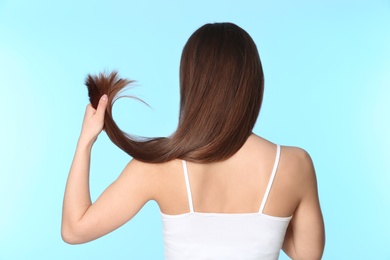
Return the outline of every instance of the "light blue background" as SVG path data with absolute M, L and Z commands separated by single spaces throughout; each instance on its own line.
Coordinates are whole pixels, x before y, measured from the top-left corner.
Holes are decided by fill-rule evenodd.
M 105 237 L 84 245 L 72 246 L 65 244 L 60 238 L 60 226 L 63 191 L 79 132 L 87 100 L 87 90 L 83 83 L 86 74 L 117 68 L 122 76 L 137 80 L 137 87 L 128 92 L 142 98 L 151 105 L 153 110 L 130 100 L 121 100 L 114 106 L 114 115 L 122 129 L 132 133 L 150 136 L 169 135 L 176 127 L 178 112 L 178 70 L 181 50 L 189 36 L 204 23 L 227 21 L 234 22 L 250 33 L 258 46 L 265 73 L 265 95 L 261 114 L 254 131 L 273 142 L 303 147 L 312 155 L 317 171 L 320 197 L 326 225 L 327 240 L 324 259 L 389 259 L 390 169 L 389 163 L 390 129 L 389 115 L 390 109 L 390 1 L 381 0 L 363 1 L 330 0 L 326 1 L 157 1 L 0 1 L 0 107 L 1 111 L 0 146 L 0 259 L 163 259 L 163 249 L 159 211 L 155 203 L 150 203 L 129 223 Z M 115 179 L 130 158 L 110 142 L 103 133 L 95 145 L 92 158 L 91 191 L 94 199 Z

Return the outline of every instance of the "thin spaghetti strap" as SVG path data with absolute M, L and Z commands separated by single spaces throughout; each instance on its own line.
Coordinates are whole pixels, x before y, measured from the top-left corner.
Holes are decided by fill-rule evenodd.
M 190 184 L 189 181 L 187 166 L 187 164 L 185 160 L 182 160 L 183 170 L 186 185 L 188 201 L 191 214 L 192 213 L 194 212 L 193 205 L 191 190 Z
M 280 145 L 277 144 L 277 148 L 275 160 L 272 172 L 263 198 L 259 211 L 259 213 L 263 213 L 264 208 L 270 192 L 273 182 L 275 177 L 279 162 L 280 156 Z

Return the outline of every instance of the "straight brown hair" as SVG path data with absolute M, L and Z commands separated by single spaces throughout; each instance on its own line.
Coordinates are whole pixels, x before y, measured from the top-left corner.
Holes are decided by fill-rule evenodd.
M 115 71 L 109 74 L 88 75 L 85 82 L 87 86 L 91 104 L 96 109 L 99 99 L 103 94 L 107 94 L 109 104 L 106 111 L 104 129 L 112 142 L 135 159 L 146 162 L 157 163 L 178 159 L 201 163 L 221 161 L 230 157 L 240 149 L 250 135 L 258 117 L 263 98 L 264 80 L 262 66 L 256 46 L 249 34 L 237 25 L 230 23 L 215 23 L 204 25 L 192 34 L 183 49 L 180 66 L 180 112 L 177 130 L 170 137 L 145 138 L 139 139 L 120 130 L 112 117 L 112 108 L 114 103 L 119 97 L 124 88 L 133 82 L 126 79 L 121 79 Z

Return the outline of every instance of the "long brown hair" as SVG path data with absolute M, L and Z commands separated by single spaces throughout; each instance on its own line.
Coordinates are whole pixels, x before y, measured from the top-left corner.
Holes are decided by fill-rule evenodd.
M 221 161 L 230 157 L 240 149 L 252 131 L 259 113 L 263 96 L 264 82 L 262 66 L 256 46 L 249 34 L 235 24 L 229 23 L 216 23 L 204 25 L 194 32 L 187 42 L 183 50 L 180 65 L 180 110 L 178 128 L 170 137 L 164 137 L 139 139 L 120 130 L 113 119 L 112 112 L 112 106 L 116 99 L 120 97 L 120 92 L 133 81 L 119 78 L 116 71 L 108 75 L 102 73 L 96 76 L 88 75 L 86 80 L 91 104 L 96 108 L 100 97 L 104 94 L 108 95 L 109 104 L 106 112 L 104 129 L 111 140 L 120 148 L 134 158 L 145 162 L 156 163 L 169 161 L 177 158 L 200 163 Z

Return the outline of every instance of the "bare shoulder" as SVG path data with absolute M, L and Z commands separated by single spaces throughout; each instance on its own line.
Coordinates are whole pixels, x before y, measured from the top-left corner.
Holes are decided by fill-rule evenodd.
M 161 194 L 161 190 L 165 189 L 166 184 L 170 181 L 173 172 L 177 172 L 177 168 L 180 167 L 179 160 L 175 160 L 163 163 L 148 163 L 144 162 L 134 159 L 132 159 L 127 165 L 123 171 L 122 175 L 129 176 L 132 181 L 137 183 L 138 185 L 148 189 L 151 195 L 151 199 L 155 200 L 157 195 Z
M 135 172 L 139 174 L 152 173 L 154 168 L 155 168 L 153 164 L 143 162 L 135 159 L 131 159 L 127 165 L 125 169 L 127 171 L 130 173 L 131 172 Z
M 127 165 L 125 169 L 126 172 L 139 173 L 137 174 L 145 175 L 145 177 L 152 178 L 155 176 L 161 175 L 164 172 L 169 172 L 172 168 L 176 167 L 178 163 L 177 160 L 175 160 L 163 163 L 148 163 L 144 162 L 134 159 L 132 159 Z
M 279 168 L 283 175 L 287 179 L 297 187 L 301 197 L 306 195 L 309 190 L 317 190 L 316 176 L 314 167 L 312 159 L 308 152 L 302 148 L 290 146 L 282 146 L 281 153 Z
M 311 157 L 307 151 L 301 148 L 293 146 L 281 146 L 281 151 L 280 160 L 278 168 L 278 174 L 285 176 L 283 177 L 295 182 L 300 182 L 304 181 L 315 180 L 315 173 L 313 163 Z M 263 157 L 269 157 L 269 159 L 274 158 L 276 144 L 265 139 L 259 136 L 252 134 L 248 140 L 248 147 L 252 147 L 251 152 L 256 149 L 261 150 Z M 296 184 L 302 184 L 301 182 Z
M 313 163 L 311 157 L 307 151 L 301 148 L 292 146 L 282 146 L 283 160 L 285 160 L 290 164 L 296 166 L 299 170 L 303 171 L 310 170 L 313 168 Z
M 185 192 L 184 177 L 182 173 L 182 162 L 178 159 L 162 163 L 147 163 L 132 159 L 127 166 L 125 170 L 131 175 L 132 174 L 137 175 L 133 181 L 132 185 L 136 183 L 139 189 L 141 189 L 148 193 L 148 199 L 153 200 L 159 205 L 161 212 L 168 214 L 176 214 L 183 213 L 183 208 L 187 209 L 187 199 L 183 195 Z
M 311 162 L 311 160 L 310 156 L 307 151 L 301 148 L 293 146 L 282 146 L 283 152 L 287 158 L 291 159 L 296 161 L 297 160 L 304 162 Z M 261 146 L 265 148 L 272 147 L 273 147 L 273 150 L 276 144 L 262 137 L 255 134 L 251 134 L 248 139 L 248 143 L 252 143 L 256 145 L 257 146 Z
M 301 148 L 293 146 L 281 146 L 282 151 L 283 159 L 288 161 L 288 163 L 294 163 L 298 166 L 304 167 L 308 167 L 312 166 L 312 161 L 310 156 L 308 152 L 305 150 Z M 260 146 L 264 149 L 272 151 L 274 151 L 275 147 L 276 144 L 268 140 L 254 134 L 248 138 L 248 141 L 259 147 Z

